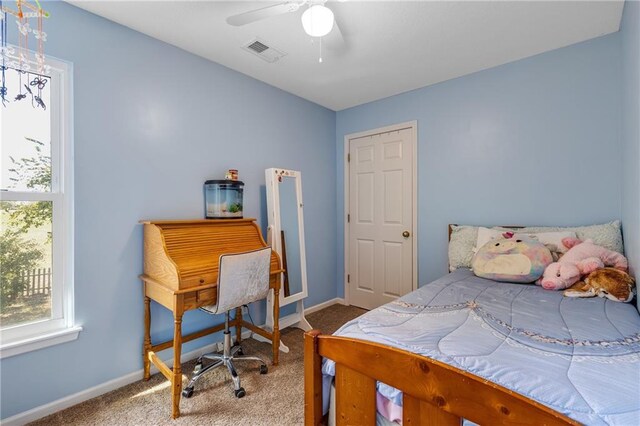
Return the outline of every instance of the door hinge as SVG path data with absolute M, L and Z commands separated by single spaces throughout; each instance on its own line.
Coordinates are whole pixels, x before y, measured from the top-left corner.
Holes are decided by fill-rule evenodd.
M 350 283 L 350 274 L 348 274 L 347 278 L 347 282 Z
M 350 153 L 348 153 L 347 158 L 347 162 L 350 162 Z
M 347 217 L 347 222 L 350 223 L 350 214 L 348 214 Z

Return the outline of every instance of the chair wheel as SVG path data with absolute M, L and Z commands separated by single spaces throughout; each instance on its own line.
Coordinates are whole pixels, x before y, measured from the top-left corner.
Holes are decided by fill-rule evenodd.
M 234 391 L 235 395 L 237 398 L 241 398 L 245 396 L 246 394 L 244 388 L 240 387 L 240 388 Z
M 267 366 L 263 364 L 264 365 L 260 365 L 260 374 L 267 374 L 268 370 Z
M 182 392 L 182 396 L 186 398 L 191 398 L 193 394 L 194 390 L 193 387 L 186 387 Z
M 237 352 L 237 355 L 241 356 L 244 355 L 243 349 L 241 347 L 237 350 L 236 354 Z

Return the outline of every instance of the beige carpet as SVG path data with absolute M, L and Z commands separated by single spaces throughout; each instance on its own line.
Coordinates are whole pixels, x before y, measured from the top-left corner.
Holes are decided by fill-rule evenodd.
M 298 425 L 303 423 L 303 334 L 301 330 L 290 328 L 282 331 L 282 339 L 291 351 L 287 354 L 280 352 L 280 365 L 276 367 L 269 365 L 268 375 L 259 375 L 258 365 L 236 365 L 243 385 L 247 393 L 243 399 L 234 398 L 232 383 L 225 368 L 219 368 L 202 377 L 196 386 L 194 394 L 191 399 L 181 398 L 181 417 L 176 420 L 170 420 L 170 385 L 161 374 L 156 374 L 147 382 L 140 381 L 41 419 L 31 425 L 250 425 Z M 343 324 L 365 312 L 360 308 L 335 305 L 310 315 L 308 319 L 313 326 L 325 333 L 332 333 Z M 258 354 L 266 360 L 270 360 L 271 346 L 248 338 L 243 343 L 244 352 L 248 355 Z M 182 365 L 185 378 L 191 374 L 195 361 Z

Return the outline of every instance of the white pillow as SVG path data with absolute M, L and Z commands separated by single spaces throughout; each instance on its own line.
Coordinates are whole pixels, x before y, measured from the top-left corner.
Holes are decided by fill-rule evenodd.
M 474 226 L 458 225 L 452 225 L 450 239 L 448 248 L 449 264 L 450 271 L 454 271 L 458 268 L 471 268 L 474 251 L 474 246 L 477 236 L 478 227 Z
M 568 250 L 562 243 L 562 239 L 569 237 L 570 238 L 577 238 L 576 233 L 572 231 L 544 232 L 529 232 L 523 233 L 515 229 L 510 231 L 515 233 L 514 238 L 538 241 L 547 246 L 551 245 L 555 246 L 555 250 L 550 250 L 553 252 L 564 253 Z M 474 251 L 476 251 L 492 239 L 502 238 L 503 233 L 508 231 L 479 227 L 476 245 Z
M 621 229 L 621 225 L 620 221 L 614 221 L 609 223 L 598 225 L 575 227 L 530 227 L 520 230 L 521 233 L 555 232 L 558 231 L 562 232 L 569 231 L 575 232 L 578 238 L 582 240 L 592 239 L 595 244 L 620 253 L 624 255 L 624 250 Z M 493 229 L 501 229 L 497 227 Z

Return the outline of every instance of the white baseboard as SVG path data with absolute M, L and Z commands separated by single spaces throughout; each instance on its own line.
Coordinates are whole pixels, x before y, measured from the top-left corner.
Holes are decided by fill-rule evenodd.
M 39 419 L 85 401 L 143 379 L 143 370 L 141 369 L 125 375 L 51 402 L 1 420 L 0 423 L 4 426 L 20 426 Z M 216 342 L 187 353 L 183 353 L 181 357 L 181 362 L 184 363 L 197 358 L 201 355 L 205 353 L 221 350 L 222 342 Z M 305 309 L 305 314 L 309 314 L 336 304 L 346 304 L 343 298 L 335 298 L 330 300 Z M 244 331 L 242 335 L 244 339 L 251 337 L 251 331 Z M 173 358 L 166 359 L 161 357 L 167 365 L 173 365 Z M 151 374 L 159 373 L 157 369 L 152 363 Z
M 337 304 L 346 305 L 344 298 L 335 298 L 329 300 L 310 307 L 304 309 L 305 315 L 308 315 L 312 313 L 326 308 L 333 305 Z

